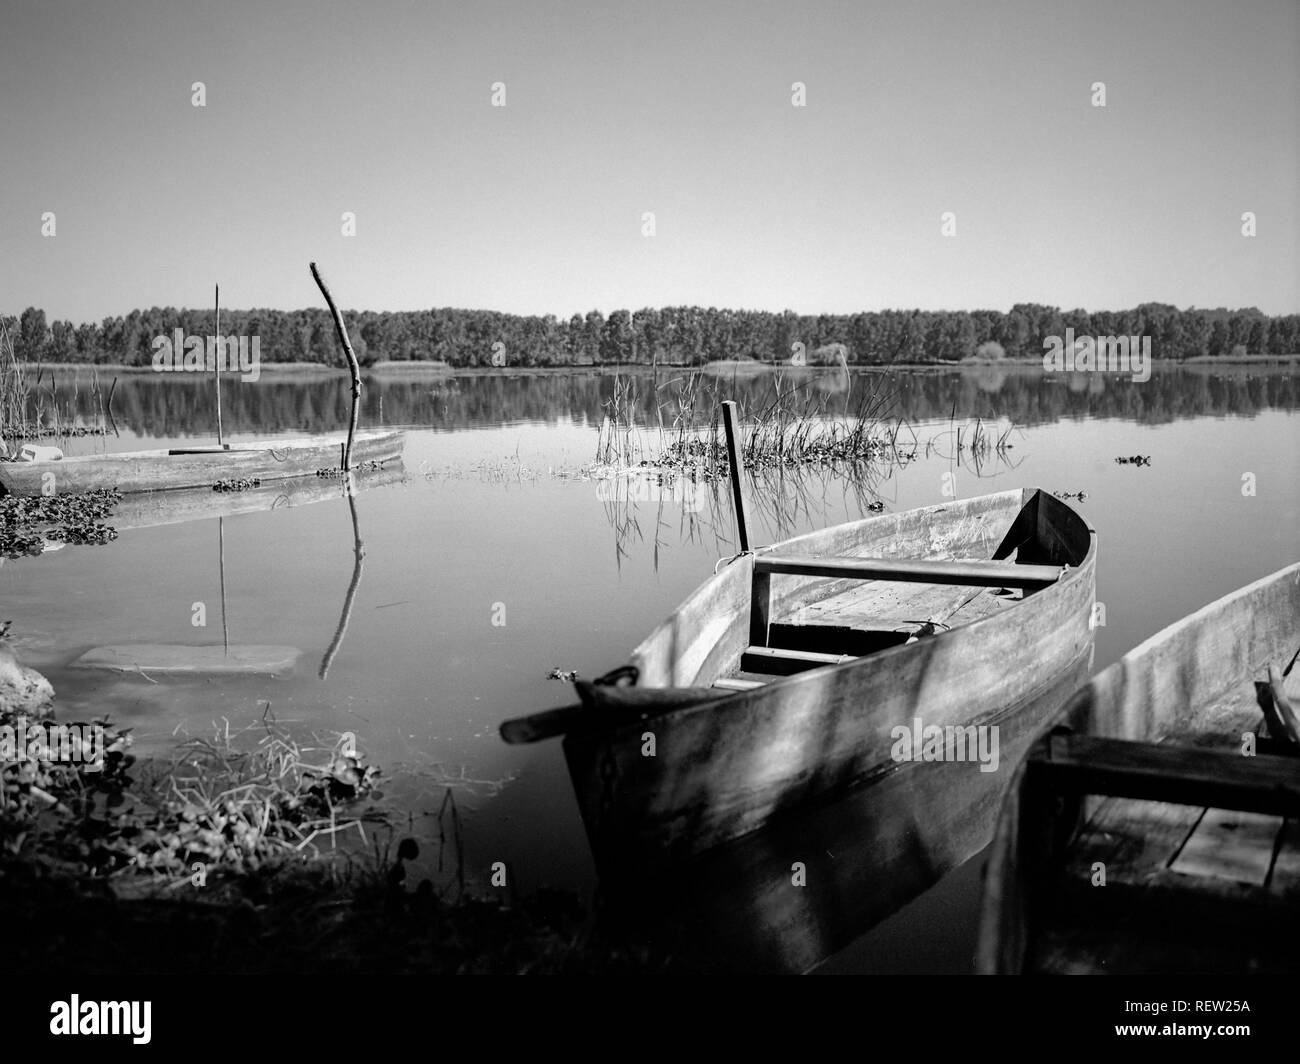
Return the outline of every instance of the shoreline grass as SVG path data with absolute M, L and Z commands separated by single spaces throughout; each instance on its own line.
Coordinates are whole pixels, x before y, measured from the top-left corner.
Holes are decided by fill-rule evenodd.
M 466 884 L 460 819 L 450 783 L 438 813 L 438 837 L 424 843 L 434 852 L 450 851 L 458 866 L 441 889 L 420 875 L 421 847 L 377 788 L 383 777 L 345 735 L 319 746 L 304 746 L 264 715 L 256 742 L 227 728 L 177 746 L 172 759 L 135 760 L 129 733 L 103 718 L 105 756 L 98 771 L 76 762 L 0 761 L 0 899 L 10 923 L 0 970 L 18 973 L 258 972 L 529 973 L 657 970 L 662 964 L 647 947 L 606 939 L 596 930 L 592 911 L 576 892 L 541 888 L 521 897 Z M 0 726 L 20 723 L 10 715 L 0 715 Z

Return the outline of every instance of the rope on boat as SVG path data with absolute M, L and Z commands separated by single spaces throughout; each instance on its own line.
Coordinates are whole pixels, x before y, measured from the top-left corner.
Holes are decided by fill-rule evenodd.
M 756 557 L 760 554 L 769 552 L 774 549 L 774 544 L 761 547 L 755 548 L 740 552 L 728 557 L 720 558 L 715 565 L 714 572 L 715 576 L 724 564 L 728 565 L 741 558 L 747 555 L 751 555 Z

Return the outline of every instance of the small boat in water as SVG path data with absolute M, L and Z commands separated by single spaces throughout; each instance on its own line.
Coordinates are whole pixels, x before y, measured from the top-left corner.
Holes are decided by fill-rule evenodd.
M 926 793 L 925 828 L 914 842 L 934 848 L 933 872 L 949 867 L 986 845 L 1000 794 L 996 760 L 1016 753 L 1058 711 L 1069 690 L 1060 677 L 1082 678 L 1092 663 L 1096 535 L 1076 510 L 1045 492 L 1026 488 L 847 523 L 736 556 L 703 584 L 633 651 L 631 663 L 600 681 L 575 683 L 583 704 L 503 723 L 506 742 L 529 742 L 562 734 L 568 767 L 594 854 L 604 870 L 677 861 L 760 829 L 780 815 L 902 772 L 928 780 L 926 761 L 959 762 L 946 768 L 977 778 L 980 785 Z M 893 783 L 891 792 L 904 796 L 911 788 Z
M 0 461 L 0 494 L 30 495 L 77 492 L 98 489 L 115 489 L 125 494 L 191 488 L 210 488 L 224 479 L 272 481 L 314 475 L 319 470 L 341 467 L 346 433 L 333 433 L 306 437 L 273 439 L 215 447 L 175 448 L 81 456 L 32 461 Z M 374 430 L 355 434 L 352 453 L 352 465 L 389 462 L 401 456 L 405 437 L 401 431 Z
M 1098 675 L 1072 697 L 1055 724 L 1018 769 L 1001 811 L 987 870 L 977 960 L 980 973 L 1231 973 L 1300 972 L 1300 729 L 1295 718 L 1300 707 L 1300 563 L 1237 590 L 1158 633 Z

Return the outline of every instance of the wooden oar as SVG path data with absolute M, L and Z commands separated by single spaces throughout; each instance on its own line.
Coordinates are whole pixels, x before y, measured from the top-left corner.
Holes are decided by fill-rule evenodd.
M 581 703 L 534 714 L 526 717 L 509 720 L 500 725 L 499 732 L 504 741 L 511 744 L 524 744 L 564 735 L 577 728 L 590 713 Z
M 678 689 L 618 687 L 619 695 L 610 694 L 616 688 L 611 684 L 580 683 L 598 703 L 594 708 L 583 704 L 566 706 L 507 721 L 500 725 L 499 733 L 506 742 L 514 744 L 534 742 L 571 733 L 598 728 L 608 729 L 646 720 L 687 707 L 724 700 L 733 696 L 737 692 L 702 688 L 682 688 Z

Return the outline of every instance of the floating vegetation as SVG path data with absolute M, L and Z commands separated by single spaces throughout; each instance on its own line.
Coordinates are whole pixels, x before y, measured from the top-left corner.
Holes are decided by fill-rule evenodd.
M 70 425 L 64 424 L 57 427 L 42 425 L 30 425 L 23 429 L 17 434 L 19 438 L 31 440 L 35 439 L 62 438 L 60 439 L 106 436 L 110 432 L 106 426 Z
M 1122 465 L 1127 464 L 1138 466 L 1151 466 L 1151 456 L 1134 456 L 1126 457 L 1122 456 L 1115 458 L 1115 462 Z
M 314 474 L 320 478 L 341 478 L 345 476 L 346 472 L 341 466 L 318 469 Z M 375 460 L 355 463 L 352 467 L 352 472 L 362 472 L 379 470 L 383 468 L 383 462 Z
M 1087 495 L 1086 491 L 1081 490 L 1077 492 L 1061 491 L 1054 491 L 1053 493 L 1056 497 L 1064 499 L 1074 499 L 1081 502 L 1087 500 Z
M 576 670 L 568 670 L 557 667 L 551 669 L 546 678 L 549 680 L 558 680 L 566 682 L 575 682 L 578 678 L 578 674 Z
M 118 533 L 115 528 L 96 522 L 84 522 L 86 523 L 69 524 L 50 529 L 47 535 L 47 539 L 78 545 L 102 545 L 118 538 Z
M 482 459 L 470 464 L 433 466 L 426 460 L 422 461 L 418 469 L 420 475 L 429 481 L 475 480 L 481 483 L 498 484 L 537 482 L 543 477 L 565 477 L 577 475 L 571 471 L 551 467 L 546 470 L 535 469 L 523 463 L 519 456 L 515 454 L 498 459 Z
M 257 477 L 249 478 L 223 478 L 213 484 L 213 490 L 219 492 L 241 492 L 261 486 L 261 479 Z
M 104 544 L 118 537 L 116 530 L 101 523 L 106 518 L 121 499 L 121 493 L 114 489 L 95 489 L 87 492 L 33 496 L 0 496 L 0 556 L 11 558 L 40 555 L 46 541 L 59 541 L 76 544 Z
M 100 757 L 95 760 L 56 760 L 58 752 L 48 739 L 28 737 L 20 758 L 14 750 L 0 754 L 0 852 L 8 856 L 39 849 L 47 856 L 66 861 L 70 854 L 90 857 L 98 836 L 94 830 L 84 830 L 88 816 L 114 817 L 113 809 L 120 805 L 133 758 L 125 752 L 131 744 L 129 729 L 118 729 L 106 719 L 97 718 L 90 722 L 58 722 L 69 729 L 100 730 L 103 737 Z M 29 729 L 29 735 L 50 732 L 29 724 L 27 717 L 0 710 L 0 724 L 11 735 L 19 728 Z M 68 824 L 77 824 L 77 830 L 66 832 Z

